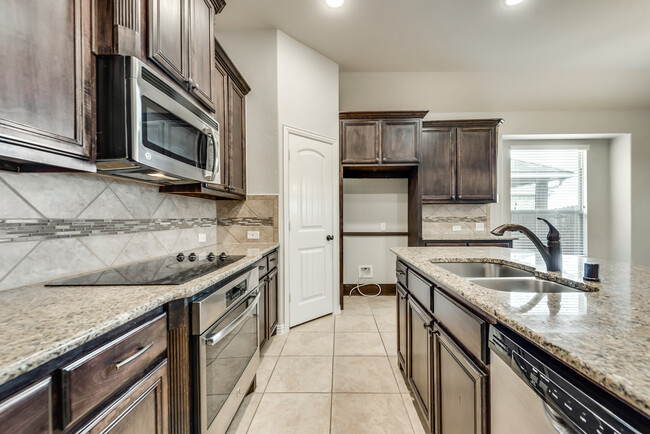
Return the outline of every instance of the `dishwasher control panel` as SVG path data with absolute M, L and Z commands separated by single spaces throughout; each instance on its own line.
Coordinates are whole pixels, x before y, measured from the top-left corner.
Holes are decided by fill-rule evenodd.
M 538 356 L 532 354 L 504 333 L 492 325 L 490 329 L 489 345 L 492 350 L 512 368 L 514 372 L 534 390 L 536 394 L 542 398 L 547 406 L 547 417 L 555 419 L 556 423 L 563 424 L 569 428 L 568 432 L 606 434 L 643 433 L 626 422 L 596 400 L 581 390 L 582 388 L 569 379 L 572 376 L 562 375 L 548 365 L 557 364 L 557 360 L 546 363 Z M 600 395 L 608 392 L 599 390 Z M 579 376 L 575 371 L 572 375 Z

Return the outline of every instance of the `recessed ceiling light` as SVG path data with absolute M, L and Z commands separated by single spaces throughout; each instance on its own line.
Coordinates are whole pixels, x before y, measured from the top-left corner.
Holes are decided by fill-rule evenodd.
M 338 8 L 342 6 L 344 2 L 344 0 L 325 0 L 327 5 L 333 8 Z
M 514 6 L 519 4 L 523 2 L 525 0 L 505 0 L 505 4 L 509 6 Z

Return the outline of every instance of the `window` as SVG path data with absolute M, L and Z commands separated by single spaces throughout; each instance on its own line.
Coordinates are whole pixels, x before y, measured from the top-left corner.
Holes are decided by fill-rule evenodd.
M 586 195 L 586 148 L 569 148 L 520 146 L 514 147 L 510 150 L 511 166 L 511 222 L 529 227 L 545 244 L 548 230 L 544 222 L 537 220 L 538 217 L 545 218 L 555 226 L 560 232 L 563 254 L 585 255 L 587 251 L 587 234 L 586 230 L 587 220 Z M 514 248 L 536 249 L 526 237 L 522 237 L 514 242 Z

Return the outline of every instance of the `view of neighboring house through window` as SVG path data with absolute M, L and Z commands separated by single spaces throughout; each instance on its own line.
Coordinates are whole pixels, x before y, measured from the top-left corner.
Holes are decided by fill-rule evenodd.
M 572 149 L 552 147 L 544 148 L 540 147 L 514 146 L 510 150 L 511 166 L 511 222 L 523 225 L 533 230 L 545 245 L 548 228 L 544 222 L 537 220 L 538 217 L 545 218 L 555 226 L 560 233 L 563 254 L 583 255 L 587 253 L 586 163 L 587 157 L 585 148 Z M 524 235 L 514 242 L 514 248 L 536 249 Z

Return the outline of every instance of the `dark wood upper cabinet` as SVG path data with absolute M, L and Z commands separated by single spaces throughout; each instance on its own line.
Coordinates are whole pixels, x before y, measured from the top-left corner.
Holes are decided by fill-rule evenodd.
M 404 111 L 406 112 L 360 112 L 340 113 L 341 163 L 345 165 L 375 165 L 379 164 L 410 165 L 416 165 L 419 160 L 420 135 L 422 119 L 427 112 Z
M 0 403 L 0 425 L 2 432 L 11 433 L 38 434 L 52 433 L 51 379 L 47 378 L 14 394 Z
M 36 0 L 8 0 L 3 2 L 3 11 L 0 15 L 0 38 L 2 45 L 0 84 L 0 168 L 26 171 L 35 169 L 34 164 L 55 166 L 77 170 L 94 171 L 95 137 L 94 77 L 95 71 L 95 59 L 91 52 L 91 0 L 55 0 L 43 2 Z
M 228 170 L 229 176 L 229 192 L 244 196 L 246 193 L 246 121 L 245 94 L 236 81 L 229 77 L 228 96 L 228 103 L 229 107 L 228 116 L 228 129 L 229 163 Z
M 423 122 L 420 169 L 421 189 L 422 203 L 487 203 L 496 201 L 496 188 L 497 142 L 498 126 L 503 122 L 502 118 L 483 120 L 433 121 Z
M 213 111 L 215 110 L 215 99 L 216 73 L 213 58 L 215 43 L 213 26 L 215 11 L 215 7 L 210 0 L 189 0 L 190 8 L 190 50 L 189 63 L 190 67 L 189 88 L 191 93 L 205 105 Z
M 179 82 L 188 84 L 189 78 L 189 36 L 187 14 L 188 16 L 187 0 L 149 0 L 149 55 L 158 65 Z

